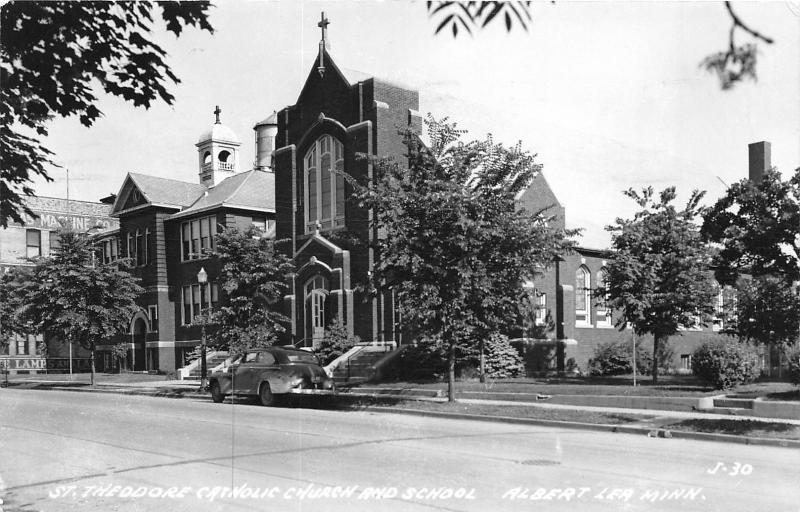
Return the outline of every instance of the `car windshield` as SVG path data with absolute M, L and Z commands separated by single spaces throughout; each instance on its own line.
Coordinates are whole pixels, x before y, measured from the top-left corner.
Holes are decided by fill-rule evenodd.
M 287 352 L 286 356 L 290 363 L 302 363 L 319 364 L 319 363 L 315 355 L 311 353 L 303 351 L 299 351 L 295 352 Z

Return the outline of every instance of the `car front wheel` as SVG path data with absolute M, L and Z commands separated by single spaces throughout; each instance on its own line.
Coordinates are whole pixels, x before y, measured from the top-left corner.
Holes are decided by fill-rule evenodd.
M 261 386 L 259 394 L 260 401 L 263 406 L 271 406 L 274 404 L 275 398 L 268 383 L 264 382 Z
M 224 401 L 224 396 L 221 391 L 219 383 L 215 381 L 211 385 L 211 396 L 214 403 L 220 403 Z

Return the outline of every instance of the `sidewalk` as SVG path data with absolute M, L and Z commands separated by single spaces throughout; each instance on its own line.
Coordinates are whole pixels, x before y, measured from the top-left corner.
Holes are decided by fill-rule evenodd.
M 372 411 L 410 414 L 437 417 L 543 425 L 606 431 L 645 434 L 654 437 L 674 437 L 767 445 L 800 447 L 800 441 L 765 437 L 750 437 L 727 434 L 662 430 L 662 427 L 684 420 L 725 420 L 737 422 L 758 421 L 767 425 L 800 427 L 800 419 L 768 418 L 755 418 L 751 416 L 713 413 L 698 411 L 685 411 L 555 404 L 544 401 L 494 400 L 487 399 L 459 398 L 458 404 L 502 407 L 508 409 L 509 416 L 501 414 L 483 415 L 455 412 L 443 412 L 410 407 L 404 408 L 401 403 L 394 406 L 382 406 L 378 403 L 362 405 L 361 408 Z M 99 382 L 92 388 L 86 381 L 51 378 L 47 379 L 37 379 L 32 376 L 24 379 L 10 379 L 9 387 L 21 389 L 44 389 L 62 391 L 112 393 L 169 398 L 189 398 L 210 400 L 210 394 L 199 390 L 199 381 L 171 380 L 148 380 L 125 382 Z M 511 410 L 519 408 L 558 411 L 584 411 L 588 413 L 640 416 L 641 420 L 615 425 L 586 422 L 514 417 Z M 359 392 L 358 388 L 341 391 L 340 397 L 391 399 L 445 404 L 448 399 L 437 396 L 425 396 L 424 392 L 416 395 L 405 390 L 396 390 L 397 394 L 390 393 L 385 389 L 380 394 Z

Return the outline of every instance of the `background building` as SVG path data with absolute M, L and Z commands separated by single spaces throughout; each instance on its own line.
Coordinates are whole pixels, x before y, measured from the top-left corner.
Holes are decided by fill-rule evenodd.
M 23 213 L 23 223 L 10 223 L 8 227 L 0 230 L 0 273 L 14 267 L 34 265 L 29 258 L 47 257 L 58 248 L 58 230 L 68 229 L 88 233 L 115 229 L 118 225 L 118 220 L 110 216 L 111 205 L 100 202 L 89 202 L 47 197 L 28 197 L 24 202 L 35 213 L 36 218 Z M 56 371 L 69 368 L 69 348 L 55 340 L 47 340 L 48 350 L 44 350 L 44 341 L 41 335 L 13 336 L 2 331 L 0 325 L 0 336 L 8 337 L 0 346 L 0 364 L 8 367 L 11 372 L 27 373 L 31 372 Z M 76 370 L 88 368 L 86 355 L 75 350 L 73 363 Z

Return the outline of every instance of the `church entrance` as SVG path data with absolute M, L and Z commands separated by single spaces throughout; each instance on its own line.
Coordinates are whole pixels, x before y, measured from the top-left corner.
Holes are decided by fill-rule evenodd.
M 146 323 L 142 318 L 138 318 L 134 321 L 133 332 L 133 358 L 134 360 L 133 371 L 146 371 L 146 365 L 145 359 L 146 349 Z
M 324 337 L 324 332 L 327 325 L 328 309 L 327 304 L 329 293 L 329 283 L 327 278 L 318 275 L 310 279 L 305 286 L 305 313 L 306 341 L 310 341 L 313 348 L 316 349 L 322 341 Z

